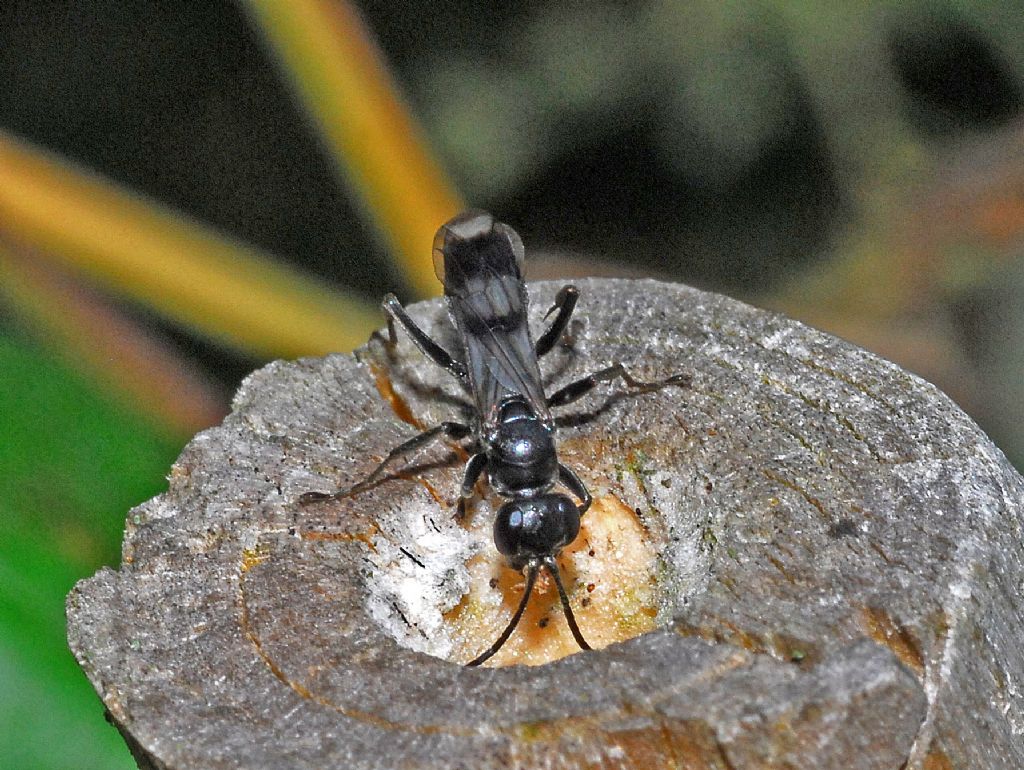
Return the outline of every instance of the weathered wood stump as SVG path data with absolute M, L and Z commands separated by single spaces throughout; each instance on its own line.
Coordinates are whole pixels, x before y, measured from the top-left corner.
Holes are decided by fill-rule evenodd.
M 458 416 L 465 394 L 405 340 L 392 352 L 378 339 L 353 355 L 273 364 L 247 378 L 224 425 L 196 436 L 171 471 L 169 491 L 130 512 L 120 571 L 106 569 L 78 586 L 68 599 L 70 646 L 144 767 L 163 768 L 770 768 L 1024 768 L 1024 588 L 1021 478 L 968 417 L 936 389 L 884 360 L 803 325 L 716 295 L 654 282 L 585 280 L 573 345 L 552 352 L 543 367 L 556 384 L 620 359 L 644 378 L 690 371 L 692 386 L 640 395 L 611 384 L 569 408 L 559 433 L 561 459 L 576 469 L 600 499 L 588 530 L 562 560 L 583 629 L 607 647 L 538 665 L 469 670 L 461 665 L 496 636 L 518 589 L 492 557 L 487 490 L 466 523 L 451 518 L 462 462 L 449 446 L 438 445 L 397 476 L 354 498 L 302 508 L 298 495 L 352 484 L 416 427 Z M 573 650 L 528 639 L 559 638 L 557 607 L 542 593 L 539 610 L 502 661 L 538 663 Z M 413 315 L 443 338 L 447 324 L 441 303 L 416 305 Z M 535 324 L 558 286 L 531 286 Z

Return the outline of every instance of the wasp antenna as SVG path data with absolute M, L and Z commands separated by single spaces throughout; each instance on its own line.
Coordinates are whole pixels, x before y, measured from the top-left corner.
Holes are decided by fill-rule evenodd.
M 476 667 L 495 655 L 511 635 L 518 624 L 527 606 L 539 569 L 536 564 L 530 564 L 527 575 L 527 580 L 522 599 L 514 615 L 506 628 L 490 648 L 473 660 L 466 664 L 467 667 Z
M 543 562 L 554 579 L 558 590 L 564 614 L 570 629 L 576 642 L 582 650 L 591 650 L 592 648 L 584 638 L 576 621 L 569 602 L 568 597 L 562 582 L 559 569 L 557 563 L 553 557 L 548 557 Z

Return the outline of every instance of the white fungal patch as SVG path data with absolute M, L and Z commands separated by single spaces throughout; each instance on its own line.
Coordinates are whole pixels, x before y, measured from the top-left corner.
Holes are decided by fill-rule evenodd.
M 424 492 L 411 495 L 402 509 L 387 517 L 386 526 L 374 539 L 366 557 L 371 567 L 367 576 L 368 606 L 371 616 L 403 646 L 439 657 L 447 657 L 453 649 L 453 640 L 443 616 L 458 603 L 469 587 L 469 574 L 465 563 L 485 544 L 478 533 L 468 531 L 454 521 L 451 512 L 441 508 L 431 496 Z

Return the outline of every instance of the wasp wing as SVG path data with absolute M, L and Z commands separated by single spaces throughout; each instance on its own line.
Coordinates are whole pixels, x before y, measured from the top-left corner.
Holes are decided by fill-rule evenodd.
M 462 334 L 466 364 L 475 400 L 484 426 L 494 425 L 498 407 L 507 396 L 520 395 L 528 400 L 538 417 L 546 421 L 550 419 L 537 358 L 527 319 L 527 297 L 524 284 L 517 275 L 500 274 L 481 266 L 475 280 L 467 281 L 458 293 L 449 293 L 449 303 L 455 322 Z

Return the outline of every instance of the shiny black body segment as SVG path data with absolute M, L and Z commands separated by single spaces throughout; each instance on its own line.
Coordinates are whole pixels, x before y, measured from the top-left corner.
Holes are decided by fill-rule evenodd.
M 493 542 L 512 567 L 526 573 L 526 589 L 513 618 L 493 645 L 466 665 L 477 666 L 493 656 L 512 634 L 524 611 L 540 568 L 547 569 L 555 581 L 570 630 L 581 649 L 590 649 L 576 622 L 554 558 L 578 536 L 581 519 L 591 504 L 591 494 L 574 471 L 557 460 L 555 426 L 550 409 L 573 403 L 603 381 L 621 378 L 628 386 L 645 390 L 689 383 L 689 377 L 679 375 L 657 382 L 636 381 L 619 362 L 546 395 L 543 388 L 538 359 L 550 351 L 564 334 L 580 293 L 573 285 L 563 286 L 547 316 L 556 315 L 535 344 L 528 325 L 528 296 L 521 272 L 524 250 L 517 233 L 485 212 L 471 209 L 440 227 L 434 242 L 435 272 L 444 285 L 449 313 L 462 341 L 458 356 L 446 351 L 414 323 L 394 295 L 387 295 L 382 305 L 389 316 L 389 338 L 394 343 L 396 322 L 402 326 L 426 356 L 464 383 L 474 402 L 473 425 L 445 422 L 395 447 L 371 475 L 354 487 L 331 494 L 306 493 L 303 502 L 350 496 L 378 482 L 392 464 L 441 436 L 454 440 L 472 439 L 472 454 L 465 468 L 457 511 L 460 518 L 479 478 L 486 472 L 490 486 L 507 501 L 496 512 Z M 559 485 L 577 499 L 553 490 Z

